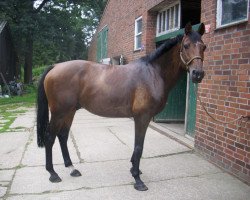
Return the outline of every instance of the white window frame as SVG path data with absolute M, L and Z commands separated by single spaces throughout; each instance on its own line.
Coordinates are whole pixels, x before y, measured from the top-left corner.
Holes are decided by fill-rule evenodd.
M 244 19 L 243 19 L 233 22 L 222 25 L 221 23 L 222 19 L 222 0 L 217 0 L 217 5 L 216 20 L 216 27 L 217 29 L 226 27 L 230 26 L 244 22 L 248 21 L 249 13 L 249 0 L 248 0 L 247 9 L 246 7 L 247 11 L 247 17 Z
M 156 35 L 157 37 L 163 35 L 180 29 L 180 25 L 181 11 L 181 3 L 180 1 L 176 1 L 176 2 L 163 9 L 160 11 L 159 12 L 157 16 L 157 24 Z M 173 23 L 175 23 L 176 9 L 175 10 L 177 4 L 179 4 L 178 10 L 179 8 L 178 17 L 178 23 L 177 27 L 171 28 L 173 29 L 166 30 L 159 32 L 159 29 L 163 27 L 160 27 L 160 14 L 164 12 L 168 13 L 167 12 L 168 10 L 170 11 L 172 7 L 173 9 L 174 7 L 174 16 Z M 165 19 L 162 18 L 161 20 L 161 24 L 165 23 L 165 30 L 166 28 L 167 23 L 166 18 L 167 17 L 165 14 Z M 172 20 L 170 12 L 169 12 L 170 17 L 169 21 L 171 21 Z
M 135 19 L 135 24 L 134 39 L 134 51 L 139 50 L 141 50 L 142 46 L 140 47 L 137 46 L 137 42 L 138 36 L 142 35 L 142 29 L 141 32 L 137 32 L 138 26 L 138 21 L 141 20 L 142 20 L 142 16 L 141 16 Z

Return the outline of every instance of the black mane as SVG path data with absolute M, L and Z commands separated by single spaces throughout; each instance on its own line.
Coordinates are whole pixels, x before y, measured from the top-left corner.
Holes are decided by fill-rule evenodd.
M 174 38 L 170 39 L 166 41 L 159 47 L 154 51 L 148 55 L 145 56 L 139 59 L 142 61 L 149 63 L 153 62 L 153 61 L 161 56 L 166 52 L 168 51 L 179 42 L 181 42 L 183 37 L 183 35 L 178 35 Z

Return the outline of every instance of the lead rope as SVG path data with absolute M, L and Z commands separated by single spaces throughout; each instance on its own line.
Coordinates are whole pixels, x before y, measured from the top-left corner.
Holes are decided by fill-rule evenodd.
M 235 124 L 233 123 L 237 122 L 237 130 L 241 125 L 244 120 L 246 123 L 250 123 L 248 121 L 250 120 L 250 116 L 244 116 L 242 115 L 236 119 L 232 120 L 227 122 L 219 120 L 213 117 L 208 111 L 204 104 L 201 100 L 200 96 L 198 94 L 198 89 L 197 85 L 194 85 L 195 89 L 195 92 L 198 99 L 200 103 L 200 104 L 208 116 L 214 120 L 214 121 L 224 124 Z

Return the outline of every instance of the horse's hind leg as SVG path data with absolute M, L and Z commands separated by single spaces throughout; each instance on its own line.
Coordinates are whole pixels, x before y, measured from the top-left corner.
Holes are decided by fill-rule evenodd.
M 54 115 L 52 114 L 48 129 L 45 136 L 45 142 L 46 160 L 46 169 L 50 174 L 50 178 L 48 179 L 52 182 L 59 182 L 62 180 L 54 170 L 53 165 L 52 150 L 55 140 L 57 134 L 61 128 L 61 126 L 63 123 L 63 121 L 58 118 Z
M 150 121 L 150 117 L 146 116 L 136 116 L 138 117 L 134 117 L 135 125 L 135 136 L 134 151 L 131 160 L 132 164 L 131 173 L 134 178 L 136 183 L 135 183 L 134 187 L 135 189 L 140 191 L 144 191 L 148 189 L 147 187 L 140 178 L 140 172 L 139 168 L 141 156 L 142 156 L 144 141 L 147 128 Z
M 70 125 L 71 127 L 72 122 L 75 112 L 74 110 L 65 120 L 63 127 L 58 135 L 57 134 L 61 148 L 62 153 L 64 161 L 65 167 L 69 168 L 71 170 L 70 175 L 74 177 L 82 176 L 81 175 L 81 173 L 76 169 L 74 167 L 71 160 L 68 149 L 67 143 L 69 135 Z

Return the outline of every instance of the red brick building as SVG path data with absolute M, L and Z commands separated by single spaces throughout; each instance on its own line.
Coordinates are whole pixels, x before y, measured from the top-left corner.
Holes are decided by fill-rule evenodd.
M 198 87 L 198 93 L 208 110 L 213 116 L 216 119 L 227 122 L 238 118 L 241 116 L 250 116 L 250 33 L 249 0 L 229 0 L 225 1 L 219 0 L 137 0 L 131 1 L 113 0 L 109 0 L 106 7 L 96 33 L 89 49 L 89 60 L 110 62 L 119 63 L 119 57 L 125 63 L 129 62 L 147 54 L 152 51 L 165 40 L 181 32 L 186 23 L 190 21 L 194 27 L 202 21 L 206 26 L 206 33 L 203 37 L 203 41 L 208 47 L 205 54 L 204 67 L 206 75 L 202 82 Z M 180 108 L 176 115 L 176 110 L 170 110 L 166 107 L 162 113 L 154 118 L 159 121 L 176 121 L 184 123 L 184 132 L 188 135 L 194 138 L 195 146 L 196 151 L 203 155 L 212 162 L 245 181 L 250 183 L 250 125 L 246 118 L 241 122 L 225 124 L 216 122 L 208 116 L 197 99 L 195 94 L 193 85 L 186 76 L 181 80 L 173 90 L 173 94 L 169 97 L 169 104 L 176 104 L 176 100 L 171 101 L 171 96 L 176 99 L 179 95 L 180 103 L 173 108 Z

